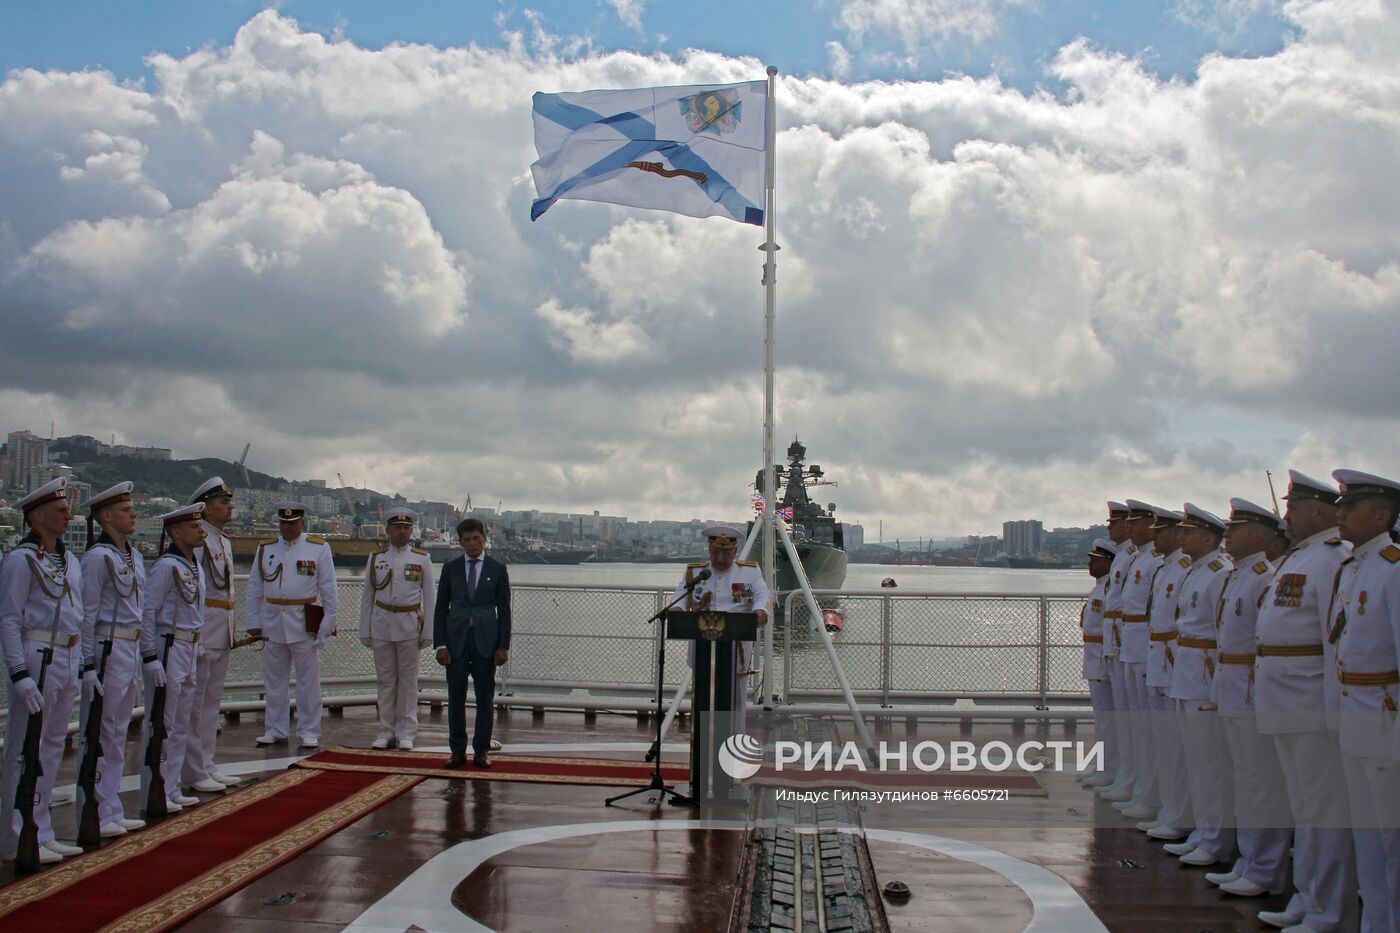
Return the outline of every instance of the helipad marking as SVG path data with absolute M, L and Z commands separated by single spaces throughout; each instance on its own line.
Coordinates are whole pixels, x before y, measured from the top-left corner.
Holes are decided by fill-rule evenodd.
M 701 820 L 634 820 L 535 827 L 501 833 L 458 844 L 433 857 L 345 928 L 346 933 L 400 933 L 411 923 L 430 933 L 480 933 L 491 929 L 462 913 L 450 901 L 455 886 L 494 856 L 522 846 L 594 834 L 641 831 L 713 829 L 743 831 L 747 825 L 740 821 Z M 1052 872 L 994 849 L 946 837 L 891 830 L 867 830 L 872 839 L 916 846 L 991 869 L 1018 886 L 1032 903 L 1033 915 L 1025 933 L 1048 933 L 1069 929 L 1091 933 L 1107 933 L 1106 929 L 1071 885 Z

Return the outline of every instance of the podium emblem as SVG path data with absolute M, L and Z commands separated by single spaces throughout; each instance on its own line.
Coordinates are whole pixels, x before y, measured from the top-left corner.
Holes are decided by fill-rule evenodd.
M 698 629 L 706 641 L 715 641 L 720 638 L 724 631 L 726 622 L 725 614 L 716 612 L 702 614 L 698 620 Z

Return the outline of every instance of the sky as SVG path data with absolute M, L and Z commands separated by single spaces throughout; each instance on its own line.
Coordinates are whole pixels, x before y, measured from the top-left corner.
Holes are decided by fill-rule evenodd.
M 565 200 L 531 223 L 532 92 L 761 80 L 765 64 L 778 67 L 777 449 L 798 435 L 837 486 L 821 493 L 842 518 L 897 537 L 997 532 L 1005 519 L 1039 518 L 1049 527 L 1098 522 L 1108 497 L 1227 511 L 1231 495 L 1268 504 L 1267 470 L 1282 488 L 1289 467 L 1323 478 L 1339 466 L 1400 475 L 1400 186 L 1392 181 L 1400 158 L 1400 3 L 1395 0 L 1170 0 L 1166 3 L 1009 0 L 856 0 L 688 5 L 656 1 L 404 3 L 0 4 L 0 428 L 89 434 L 231 460 L 250 442 L 249 467 L 284 476 L 345 480 L 420 498 L 658 518 L 742 516 L 762 454 L 762 230 L 732 222 Z

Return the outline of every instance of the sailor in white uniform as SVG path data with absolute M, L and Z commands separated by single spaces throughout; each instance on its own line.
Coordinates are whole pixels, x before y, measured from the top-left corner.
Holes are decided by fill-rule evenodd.
M 170 542 L 152 564 L 147 575 L 141 642 L 148 715 L 144 718 L 143 748 L 147 748 L 151 738 L 151 717 L 149 713 L 156 688 L 165 687 L 164 724 L 166 734 L 162 748 L 161 772 L 169 813 L 200 803 L 197 797 L 181 794 L 179 782 L 189 731 L 189 711 L 194 700 L 197 671 L 196 654 L 202 635 L 205 588 L 202 573 L 195 559 L 195 551 L 204 540 L 203 504 L 199 502 L 162 515 L 163 535 Z M 142 764 L 140 801 L 146 802 L 152 776 L 151 769 Z
M 1107 527 L 1110 538 L 1119 548 L 1111 566 L 1105 599 L 1104 624 L 1104 654 L 1112 701 L 1111 728 L 1106 736 L 1106 761 L 1114 763 L 1105 770 L 1111 781 L 1103 783 L 1103 776 L 1086 782 L 1103 798 L 1114 802 L 1130 800 L 1136 780 L 1131 752 L 1132 742 L 1127 691 L 1126 672 L 1120 660 L 1122 584 L 1125 570 L 1139 550 L 1130 539 L 1128 522 L 1129 510 L 1126 504 L 1110 500 L 1107 504 L 1109 512 Z
M 1342 537 L 1353 544 L 1352 554 L 1341 568 L 1332 605 L 1333 630 L 1337 632 L 1336 667 L 1340 688 L 1340 737 L 1343 767 L 1349 795 L 1361 898 L 1363 931 L 1392 931 L 1400 927 L 1400 757 L 1397 753 L 1397 712 L 1400 708 L 1400 551 L 1390 535 L 1400 513 L 1400 481 L 1352 470 L 1337 470 L 1332 473 L 1340 488 L 1338 523 Z
M 1155 549 L 1153 525 L 1168 511 L 1138 500 L 1129 499 L 1129 534 L 1138 551 L 1126 566 L 1120 587 L 1121 593 L 1119 624 L 1121 635 L 1119 658 L 1125 674 L 1125 688 L 1136 779 L 1131 799 L 1113 804 L 1126 817 L 1140 820 L 1153 819 L 1160 806 L 1155 759 L 1151 738 L 1146 676 L 1149 638 L 1148 611 L 1152 582 L 1165 557 Z
M 1109 570 L 1118 548 L 1109 538 L 1096 538 L 1087 555 L 1089 572 L 1094 579 L 1094 584 L 1082 609 L 1080 622 L 1083 644 L 1082 674 L 1088 685 L 1091 704 L 1095 719 L 1095 736 L 1103 736 L 1109 727 L 1108 713 L 1112 710 L 1111 692 L 1103 656 L 1104 636 L 1104 614 L 1106 591 L 1110 581 Z M 1086 782 L 1099 775 L 1098 771 L 1086 771 L 1079 777 Z M 1105 773 L 1111 773 L 1105 759 Z
M 360 643 L 373 650 L 377 681 L 379 729 L 371 747 L 382 750 L 395 741 L 400 750 L 412 750 L 417 727 L 418 679 L 421 650 L 432 645 L 431 631 L 424 632 L 425 610 L 435 605 L 434 575 L 428 551 L 410 546 L 417 514 L 408 508 L 393 508 L 385 514 L 388 542 L 384 550 L 372 555 L 367 562 L 362 590 L 359 630 Z
M 1256 723 L 1261 733 L 1272 737 L 1279 758 L 1294 825 L 1293 880 L 1297 893 L 1283 911 L 1261 911 L 1261 921 L 1282 928 L 1303 924 L 1316 933 L 1357 930 L 1356 868 L 1347 793 L 1334 722 L 1340 694 L 1336 676 L 1335 646 L 1329 635 L 1329 609 L 1334 581 L 1352 546 L 1337 533 L 1337 487 L 1290 469 L 1284 518 L 1293 542 L 1263 594 L 1256 623 L 1255 706 Z
M 49 816 L 49 803 L 81 678 L 85 690 L 94 690 L 96 670 L 85 670 L 79 642 L 83 618 L 81 569 L 78 560 L 65 549 L 62 538 L 71 516 L 66 478 L 60 477 L 28 494 L 16 503 L 31 531 L 0 563 L 0 637 L 8 678 L 8 710 L 0 787 L 0 857 L 15 858 L 22 819 L 14 804 L 21 768 L 22 748 L 30 713 L 44 712 L 39 758 L 42 770 L 33 811 L 38 830 L 40 863 L 49 864 L 82 850 L 56 841 Z M 43 688 L 37 683 L 43 670 Z M 45 654 L 51 657 L 44 669 Z
M 296 669 L 297 731 L 301 747 L 315 748 L 319 743 L 322 702 L 319 671 L 319 654 L 328 636 L 335 633 L 338 602 L 331 548 L 322 536 L 304 534 L 306 506 L 298 501 L 282 500 L 276 503 L 280 536 L 259 546 L 250 575 L 248 591 L 248 634 L 267 638 L 262 657 L 266 696 L 264 733 L 255 740 L 260 746 L 287 741 L 290 726 L 289 679 L 292 668 Z
M 1275 537 L 1284 520 L 1273 512 L 1244 498 L 1233 498 L 1224 543 L 1234 565 L 1223 590 L 1218 615 L 1218 664 L 1210 696 L 1217 707 L 1231 757 L 1239 856 L 1229 872 L 1207 874 L 1205 878 L 1226 893 L 1242 897 L 1281 892 L 1286 887 L 1292 816 L 1281 775 L 1281 767 L 1271 736 L 1259 733 L 1254 717 L 1254 688 L 1256 656 L 1256 625 L 1260 600 L 1273 577 L 1274 568 L 1266 558 L 1265 548 Z
M 220 477 L 215 476 L 201 484 L 191 496 L 187 504 L 202 503 L 205 537 L 195 556 L 205 581 L 204 622 L 198 653 L 195 692 L 189 712 L 188 737 L 181 778 L 183 784 L 198 792 L 215 793 L 239 783 L 241 779 L 222 774 L 215 765 L 220 705 L 231 652 L 236 640 L 236 599 L 233 581 L 232 546 L 222 531 L 234 514 L 233 492 Z
M 760 626 L 767 623 L 771 610 L 771 597 L 758 562 L 736 560 L 737 547 L 744 534 L 732 525 L 716 524 L 704 529 L 703 534 L 708 540 L 708 561 L 689 564 L 682 581 L 671 594 L 673 600 L 681 596 L 690 582 L 702 571 L 708 569 L 711 575 L 693 587 L 687 597 L 677 608 L 693 611 L 710 610 L 725 612 L 755 612 Z M 735 731 L 742 732 L 745 724 L 747 701 L 747 677 L 752 667 L 753 642 L 742 642 L 737 652 L 733 686 Z
M 1175 841 L 1187 836 L 1194 824 L 1190 801 L 1182 738 L 1177 719 L 1175 702 L 1169 695 L 1178 633 L 1176 611 L 1182 581 L 1191 566 L 1191 560 L 1180 547 L 1182 513 L 1163 510 L 1153 524 L 1155 548 L 1164 556 L 1162 565 L 1154 575 L 1148 607 L 1149 619 L 1147 677 L 1149 728 L 1154 746 L 1154 756 L 1161 807 L 1155 819 L 1139 823 L 1138 828 L 1156 840 Z
M 134 483 L 124 481 L 91 497 L 82 507 L 89 511 L 89 520 L 98 523 L 103 533 L 89 545 L 80 562 L 83 571 L 84 655 L 95 657 L 104 698 L 100 734 L 101 755 L 95 784 L 101 837 L 109 839 L 146 826 L 143 820 L 127 818 L 118 794 L 125 765 L 127 738 L 140 677 L 140 642 L 146 573 L 144 558 L 130 542 L 135 532 L 137 517 L 132 497 Z M 86 724 L 90 696 L 85 695 L 80 723 Z M 79 788 L 79 810 L 84 804 Z
M 1224 520 L 1189 502 L 1184 504 L 1181 546 L 1193 563 L 1184 577 L 1177 606 L 1177 646 L 1169 695 L 1176 700 L 1186 761 L 1189 792 L 1197 826 L 1184 843 L 1169 843 L 1163 848 L 1187 865 L 1206 866 L 1231 856 L 1234 846 L 1233 812 L 1230 763 L 1217 712 L 1209 697 L 1217 665 L 1217 608 L 1231 563 L 1218 549 L 1226 527 Z

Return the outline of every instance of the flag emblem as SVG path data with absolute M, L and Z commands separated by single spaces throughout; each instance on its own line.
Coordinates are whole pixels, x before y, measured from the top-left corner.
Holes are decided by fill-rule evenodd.
M 738 99 L 738 91 L 732 88 L 721 88 L 683 98 L 678 102 L 688 129 L 693 134 L 708 132 L 718 135 L 734 133 L 740 124 L 742 103 Z

